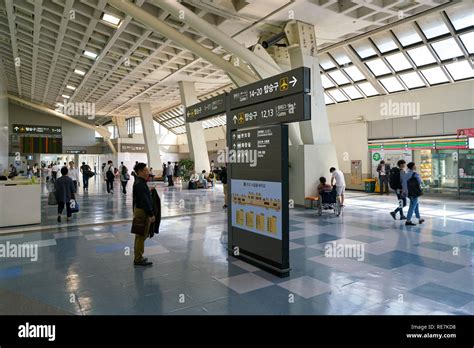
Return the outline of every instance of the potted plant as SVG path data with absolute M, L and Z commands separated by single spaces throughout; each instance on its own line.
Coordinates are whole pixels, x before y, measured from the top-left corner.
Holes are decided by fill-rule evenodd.
M 182 178 L 182 188 L 188 188 L 189 182 L 191 175 L 191 174 L 194 169 L 194 161 L 190 159 L 182 159 L 179 161 L 180 175 Z

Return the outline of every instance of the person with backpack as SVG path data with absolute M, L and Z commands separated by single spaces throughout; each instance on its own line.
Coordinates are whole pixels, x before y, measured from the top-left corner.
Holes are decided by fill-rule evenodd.
M 88 165 L 84 162 L 82 162 L 82 164 L 80 168 L 80 171 L 82 175 L 83 181 L 83 189 L 84 191 L 88 191 L 88 183 L 91 176 L 93 176 L 93 174 L 89 165 Z
M 397 166 L 390 169 L 389 180 L 389 185 L 391 189 L 395 191 L 398 201 L 398 207 L 393 211 L 389 213 L 395 221 L 396 219 L 396 214 L 400 212 L 400 220 L 406 220 L 406 217 L 404 215 L 403 209 L 406 205 L 406 196 L 403 195 L 403 192 L 401 174 L 405 174 L 406 161 L 402 159 L 397 162 Z
M 113 163 L 111 160 L 109 160 L 103 172 L 104 178 L 105 182 L 106 180 L 107 189 L 107 193 L 114 193 L 113 188 L 114 181 L 115 179 Z
M 382 160 L 379 165 L 378 165 L 376 170 L 379 176 L 380 190 L 380 194 L 383 195 L 384 193 L 389 194 L 389 177 L 390 165 L 386 164 L 384 160 Z
M 411 219 L 414 212 L 419 224 L 421 224 L 425 221 L 420 217 L 419 208 L 419 198 L 423 193 L 421 187 L 421 179 L 420 175 L 416 171 L 416 166 L 414 162 L 407 163 L 408 171 L 402 177 L 402 187 L 404 196 L 410 198 L 410 203 L 406 221 L 405 225 L 410 226 L 417 225 L 411 221 Z
M 125 194 L 127 193 L 126 190 L 127 184 L 130 179 L 130 175 L 128 173 L 128 168 L 124 165 L 122 163 L 120 174 L 120 179 L 122 187 L 122 191 L 124 195 Z

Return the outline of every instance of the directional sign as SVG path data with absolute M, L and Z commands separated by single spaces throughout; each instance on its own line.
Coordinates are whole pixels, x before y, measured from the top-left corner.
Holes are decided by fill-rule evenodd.
M 36 134 L 57 135 L 61 135 L 62 133 L 62 128 L 57 126 L 47 126 L 27 125 L 23 125 L 13 124 L 12 129 L 13 133 L 26 134 Z
M 226 94 L 222 94 L 217 96 L 199 103 L 193 105 L 189 107 L 186 107 L 185 112 L 186 118 L 186 122 L 193 122 L 214 116 L 225 113 L 226 109 Z
M 249 105 L 255 104 L 282 97 L 298 93 L 310 93 L 310 68 L 305 67 L 301 67 L 245 86 L 234 90 L 229 93 L 230 105 L 230 109 L 234 109 Z
M 227 116 L 227 128 L 235 129 L 280 123 L 300 122 L 311 119 L 311 96 L 304 94 L 298 94 L 262 103 L 246 106 L 242 108 L 232 110 Z

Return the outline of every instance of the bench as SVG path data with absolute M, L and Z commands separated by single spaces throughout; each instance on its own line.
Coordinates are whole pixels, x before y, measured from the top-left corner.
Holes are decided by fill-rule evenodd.
M 307 210 L 306 205 L 306 201 L 310 201 L 311 202 L 310 205 L 310 209 L 313 209 L 313 206 L 314 202 L 319 200 L 319 197 L 310 196 L 306 196 L 308 197 L 305 197 L 305 207 Z

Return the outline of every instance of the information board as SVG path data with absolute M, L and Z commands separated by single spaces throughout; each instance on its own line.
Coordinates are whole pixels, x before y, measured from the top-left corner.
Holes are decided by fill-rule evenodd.
M 305 121 L 311 119 L 311 96 L 306 94 L 297 94 L 278 99 L 251 105 L 236 109 L 230 111 L 227 116 L 227 128 L 236 129 L 264 125 L 280 123 L 287 123 Z
M 62 127 L 56 126 L 43 126 L 29 125 L 13 124 L 12 127 L 12 131 L 13 133 L 24 134 L 32 134 L 39 135 L 37 134 L 54 135 L 62 135 Z
M 310 92 L 310 69 L 306 67 L 300 67 L 284 73 L 238 88 L 229 92 L 229 105 L 231 110 L 234 109 L 249 105 L 263 102 L 294 94 L 302 93 L 305 94 Z
M 186 118 L 186 122 L 193 122 L 218 115 L 226 112 L 226 95 L 225 93 L 209 99 L 185 108 L 185 112 Z

